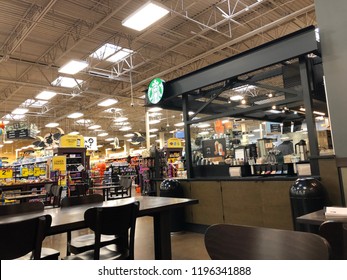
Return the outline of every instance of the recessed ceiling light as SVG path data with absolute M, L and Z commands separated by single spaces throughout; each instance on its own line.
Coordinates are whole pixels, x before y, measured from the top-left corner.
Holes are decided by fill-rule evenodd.
M 124 20 L 122 21 L 122 25 L 138 31 L 142 31 L 143 30 L 163 17 L 169 13 L 169 10 L 160 5 L 157 4 L 150 1 L 141 7 L 136 11 Z
M 70 114 L 66 117 L 71 118 L 78 118 L 84 115 L 84 114 L 79 112 L 75 112 L 75 113 Z
M 44 126 L 47 127 L 51 128 L 59 126 L 59 123 L 49 123 Z
M 87 128 L 91 130 L 97 129 L 101 127 L 101 125 L 93 125 L 89 127 Z
M 22 115 L 28 112 L 29 110 L 25 108 L 17 108 L 11 112 L 12 114 L 17 115 Z
M 103 101 L 99 103 L 98 102 L 98 106 L 102 106 L 105 107 L 110 106 L 119 102 L 118 101 L 117 99 L 107 99 Z
M 52 91 L 42 91 L 42 92 L 38 94 L 35 98 L 37 99 L 44 100 L 48 100 L 54 97 L 57 93 Z
M 62 73 L 69 74 L 73 75 L 88 67 L 88 63 L 84 61 L 80 61 L 72 60 L 66 64 L 59 69 L 58 72 Z

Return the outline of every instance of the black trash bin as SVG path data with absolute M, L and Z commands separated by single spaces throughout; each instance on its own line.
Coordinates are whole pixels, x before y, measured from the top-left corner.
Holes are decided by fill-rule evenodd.
M 179 181 L 172 179 L 168 179 L 163 181 L 160 185 L 160 196 L 163 197 L 170 197 L 183 198 L 184 196 L 183 189 L 179 182 Z M 171 211 L 170 215 L 171 217 L 171 232 L 179 232 L 184 230 L 184 223 L 185 219 L 184 208 L 178 208 L 176 209 Z
M 311 177 L 305 178 L 298 178 L 292 185 L 290 189 L 290 199 L 294 229 L 298 231 L 304 231 L 309 232 L 318 233 L 318 226 L 313 225 L 309 225 L 297 223 L 296 218 L 298 217 L 324 208 L 326 201 L 326 192 L 324 187 L 321 182 L 316 179 Z

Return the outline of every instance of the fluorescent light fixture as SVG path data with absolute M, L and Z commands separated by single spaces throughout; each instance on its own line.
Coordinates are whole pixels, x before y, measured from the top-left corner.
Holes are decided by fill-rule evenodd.
M 132 129 L 133 128 L 129 126 L 125 126 L 118 129 L 121 131 L 128 131 Z
M 160 120 L 158 119 L 152 119 L 154 120 L 150 120 L 149 123 L 150 124 L 156 124 L 160 123 Z
M 325 116 L 325 113 L 317 111 L 313 111 L 313 113 L 321 116 Z
M 59 123 L 49 123 L 44 126 L 46 127 L 53 128 L 54 127 L 58 127 L 59 125 Z
M 93 130 L 97 129 L 101 127 L 101 125 L 93 125 L 89 127 L 88 128 L 88 129 Z
M 153 134 L 148 136 L 151 138 L 157 137 L 157 135 Z
M 129 49 L 123 48 L 122 49 L 118 51 L 113 55 L 105 60 L 108 60 L 106 61 L 112 62 L 114 63 L 122 60 L 127 57 L 131 54 L 133 53 L 133 51 Z
M 106 138 L 105 141 L 112 142 L 110 141 L 114 141 L 114 138 Z
M 110 98 L 112 99 L 107 99 L 99 103 L 98 102 L 98 106 L 102 106 L 105 107 L 110 106 L 119 102 L 118 101 L 117 99 Z
M 120 122 L 121 123 L 129 119 L 126 117 L 117 117 L 116 119 L 115 117 L 113 121 L 116 122 Z
M 160 130 L 157 128 L 153 128 L 148 130 L 150 131 L 148 132 L 156 132 Z
M 203 131 L 198 133 L 201 135 L 207 135 L 211 132 L 205 131 Z
M 100 60 L 103 60 L 109 57 L 122 48 L 118 46 L 112 44 L 106 43 L 93 53 L 90 56 Z
M 8 120 L 5 120 L 1 121 L 1 122 L 6 125 L 10 123 L 9 122 Z
M 106 132 L 104 132 L 99 134 L 96 136 L 103 137 L 104 137 L 108 135 L 108 133 Z
M 10 120 L 20 120 L 25 118 L 27 116 L 23 114 L 17 115 L 8 114 L 4 116 L 5 119 Z
M 52 91 L 42 91 L 42 92 L 38 94 L 35 98 L 41 100 L 48 100 L 54 97 L 57 93 Z
M 245 92 L 253 89 L 257 87 L 256 86 L 245 84 L 247 85 L 240 86 L 232 89 L 233 91 L 240 92 Z
M 73 131 L 67 134 L 71 135 L 79 135 L 79 132 L 77 131 Z
M 46 100 L 38 100 L 32 99 L 28 99 L 21 104 L 21 105 L 25 107 L 41 108 L 42 106 L 49 102 Z
M 234 95 L 230 97 L 230 100 L 235 101 L 239 101 L 244 99 L 245 98 L 241 95 Z
M 197 126 L 199 128 L 205 128 L 210 127 L 210 124 L 208 123 L 202 123 Z
M 128 139 L 125 141 L 132 142 L 132 139 Z
M 12 144 L 13 142 L 13 140 L 8 140 L 3 142 L 5 144 Z
M 88 67 L 88 63 L 84 61 L 80 61 L 72 60 L 66 64 L 59 69 L 58 72 L 62 73 L 69 74 L 73 75 L 79 72 Z
M 121 126 L 128 125 L 131 123 L 129 122 L 116 122 L 115 121 L 114 126 Z
M 169 10 L 150 1 L 141 7 L 136 11 L 124 20 L 122 21 L 122 25 L 138 31 L 142 31 L 143 30 L 163 17 L 169 13 Z
M 149 109 L 148 108 L 148 112 L 157 112 L 162 110 L 162 108 L 158 107 L 153 107 Z
M 124 137 L 128 138 L 131 137 L 132 137 L 136 134 L 132 133 L 127 133 L 129 134 L 125 134 Z
M 80 119 L 75 121 L 77 122 L 75 123 L 82 125 L 88 125 L 92 123 L 93 122 L 89 119 Z
M 175 124 L 174 125 L 174 126 L 179 127 L 180 127 L 184 126 L 184 122 L 180 122 Z
M 151 112 L 153 113 L 149 113 L 149 117 L 155 117 L 160 116 L 163 114 L 159 112 Z
M 22 115 L 28 112 L 29 110 L 30 109 L 22 108 L 17 108 L 11 112 L 12 114 L 17 115 Z
M 77 118 L 81 117 L 85 114 L 79 112 L 75 112 L 75 113 L 70 114 L 66 117 L 74 119 Z
M 58 78 L 51 83 L 54 86 L 58 86 L 70 88 L 76 87 L 79 84 L 81 84 L 85 81 L 78 79 L 71 78 L 69 77 L 65 77 L 59 76 Z

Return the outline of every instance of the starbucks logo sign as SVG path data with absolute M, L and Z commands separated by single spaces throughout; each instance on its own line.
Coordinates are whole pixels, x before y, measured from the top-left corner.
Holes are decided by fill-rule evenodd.
M 148 95 L 148 100 L 153 104 L 157 104 L 162 98 L 164 91 L 164 81 L 159 78 L 155 78 L 150 82 L 147 95 Z

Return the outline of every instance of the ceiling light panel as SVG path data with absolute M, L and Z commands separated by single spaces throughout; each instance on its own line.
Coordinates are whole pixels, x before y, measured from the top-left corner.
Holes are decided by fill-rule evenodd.
M 59 123 L 56 123 L 52 122 L 54 123 L 49 123 L 44 126 L 46 127 L 53 128 L 54 127 L 58 127 L 59 125 Z
M 119 102 L 118 101 L 117 99 L 113 99 L 111 98 L 112 99 L 107 99 L 99 103 L 98 102 L 98 106 L 106 107 L 109 106 L 113 105 Z
M 122 25 L 138 31 L 142 31 L 143 30 L 157 21 L 169 13 L 169 10 L 162 6 L 151 1 L 141 7 L 136 11 L 124 20 L 123 19 Z
M 85 114 L 79 112 L 75 112 L 75 113 L 70 114 L 66 117 L 74 119 L 77 118 L 81 117 Z
M 79 72 L 88 67 L 88 63 L 84 61 L 80 61 L 72 60 L 66 64 L 59 69 L 58 72 L 62 73 L 69 74 L 73 75 Z
M 17 115 L 22 115 L 28 112 L 29 110 L 30 109 L 22 108 L 17 108 L 11 112 L 12 114 Z
M 54 97 L 57 93 L 52 91 L 42 91 L 42 92 L 38 94 L 35 98 L 41 100 L 48 100 Z
M 80 85 L 85 81 L 78 79 L 71 78 L 69 77 L 65 77 L 59 76 L 58 78 L 51 83 L 54 86 L 58 86 L 70 88 L 77 87 L 75 86 Z

